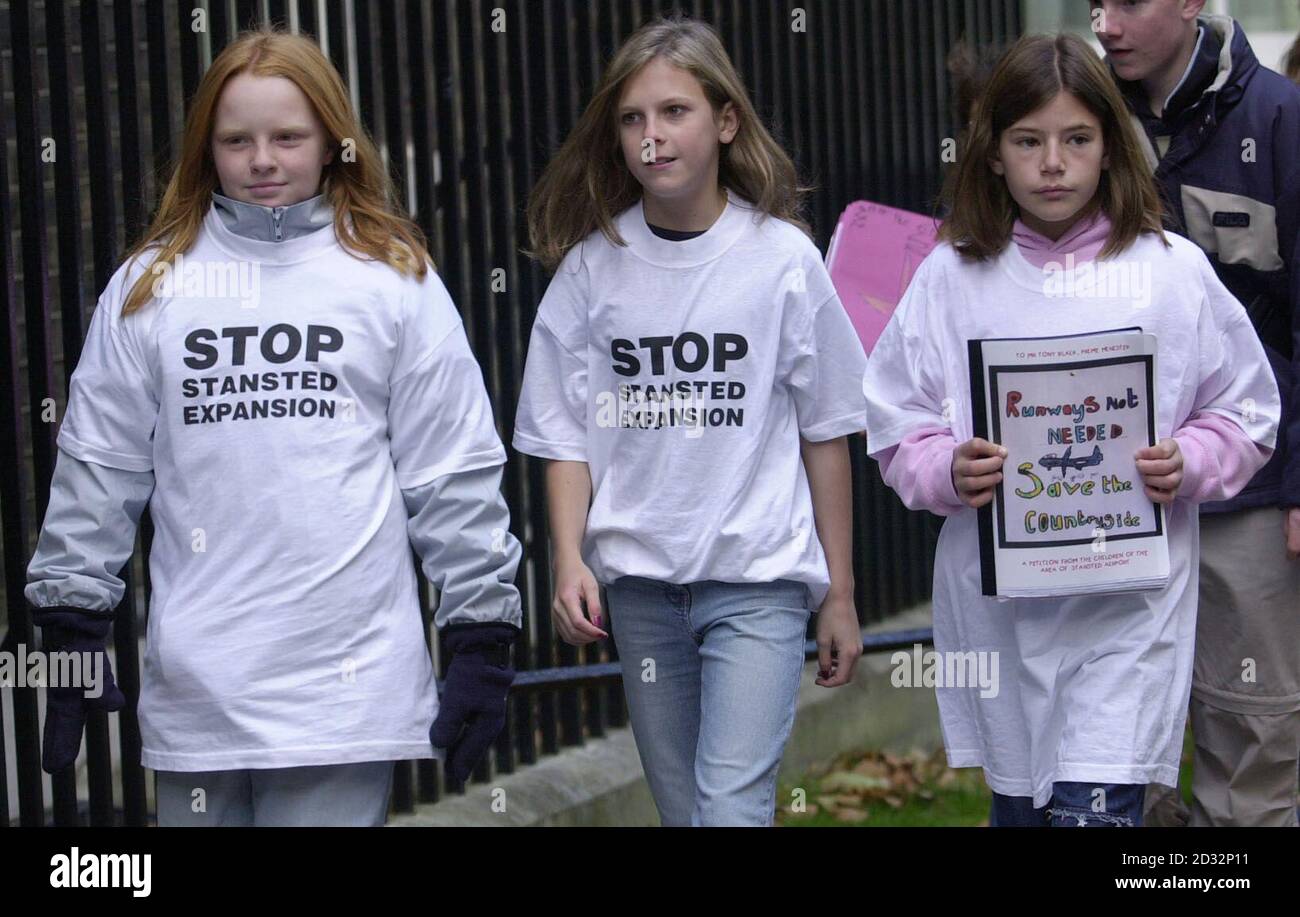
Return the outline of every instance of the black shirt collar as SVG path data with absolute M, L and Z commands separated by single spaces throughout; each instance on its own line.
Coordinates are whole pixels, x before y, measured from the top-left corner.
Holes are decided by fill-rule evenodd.
M 695 238 L 703 234 L 708 230 L 688 231 L 674 230 L 658 226 L 647 222 L 647 227 L 658 237 L 671 241 L 684 241 Z

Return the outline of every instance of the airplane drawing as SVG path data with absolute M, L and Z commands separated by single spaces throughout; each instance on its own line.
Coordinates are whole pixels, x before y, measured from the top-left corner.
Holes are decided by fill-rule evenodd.
M 1059 457 L 1053 452 L 1040 458 L 1039 465 L 1048 471 L 1054 468 L 1060 468 L 1063 479 L 1067 469 L 1081 470 L 1087 467 L 1099 465 L 1104 458 L 1099 446 L 1095 446 L 1090 456 L 1076 457 L 1071 456 L 1072 447 L 1067 448 L 1064 454 Z

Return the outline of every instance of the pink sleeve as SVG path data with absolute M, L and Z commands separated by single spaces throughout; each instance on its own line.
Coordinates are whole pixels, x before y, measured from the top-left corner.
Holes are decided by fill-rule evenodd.
M 1254 442 L 1240 426 L 1222 415 L 1208 411 L 1193 413 L 1173 435 L 1183 455 L 1183 480 L 1177 494 L 1178 498 L 1194 503 L 1229 499 L 1241 491 L 1254 475 L 1271 457 L 1273 450 Z
M 898 444 L 871 455 L 880 465 L 883 481 L 898 494 L 904 505 L 913 510 L 924 509 L 939 515 L 948 516 L 968 508 L 958 497 L 953 484 L 951 472 L 953 454 L 958 444 L 947 428 L 929 428 L 911 432 Z

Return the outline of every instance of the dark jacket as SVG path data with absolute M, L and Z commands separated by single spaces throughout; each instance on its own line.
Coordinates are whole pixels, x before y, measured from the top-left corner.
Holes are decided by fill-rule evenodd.
M 1154 117 L 1140 84 L 1117 80 L 1141 129 L 1164 201 L 1168 228 L 1191 239 L 1205 251 L 1222 282 L 1246 307 L 1274 371 L 1282 398 L 1282 419 L 1274 456 L 1234 500 L 1201 505 L 1203 514 L 1271 505 L 1300 507 L 1300 90 L 1284 77 L 1260 65 L 1238 23 L 1226 17 L 1212 16 L 1198 20 L 1202 30 L 1189 71 L 1171 96 L 1161 118 Z

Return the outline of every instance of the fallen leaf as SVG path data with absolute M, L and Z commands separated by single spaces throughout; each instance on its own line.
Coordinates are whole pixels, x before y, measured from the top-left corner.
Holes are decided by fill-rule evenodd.
M 842 822 L 857 822 L 866 820 L 870 814 L 864 810 L 853 808 L 844 808 L 834 813 L 835 819 Z
M 890 789 L 891 783 L 882 777 L 872 776 L 851 771 L 839 771 L 828 776 L 821 781 L 821 789 L 832 792 L 838 791 L 843 792 L 869 793 Z
M 889 768 L 882 762 L 870 759 L 865 759 L 854 766 L 853 773 L 861 774 L 870 777 L 885 779 L 889 777 Z

